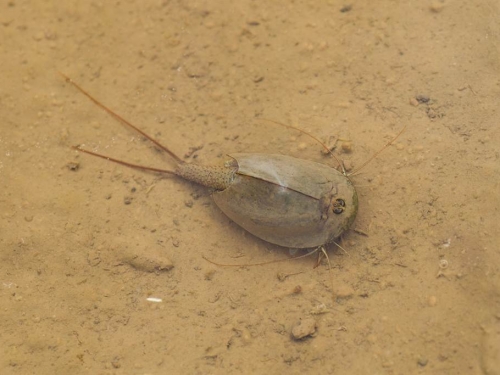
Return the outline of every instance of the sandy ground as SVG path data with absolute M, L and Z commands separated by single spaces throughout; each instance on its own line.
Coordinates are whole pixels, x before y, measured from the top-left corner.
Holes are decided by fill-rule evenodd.
M 500 13 L 497 1 L 472 2 L 463 0 L 429 1 L 272 1 L 168 1 L 65 2 L 9 0 L 0 5 L 0 83 L 0 373 L 5 374 L 451 374 L 500 374 L 500 112 Z M 345 252 L 328 245 L 331 274 L 325 260 L 315 269 L 316 257 L 260 266 L 218 267 L 202 257 L 226 264 L 249 264 L 290 258 L 290 251 L 265 242 L 245 232 L 221 213 L 205 188 L 172 177 L 138 171 L 75 152 L 70 146 L 78 145 L 122 159 L 161 168 L 172 168 L 172 163 L 136 133 L 129 131 L 66 82 L 57 72 L 65 73 L 96 97 L 190 162 L 221 165 L 233 151 L 281 153 L 335 165 L 308 136 L 260 120 L 270 119 L 301 127 L 329 144 L 350 169 L 358 167 L 406 126 L 402 136 L 353 178 L 360 196 L 359 214 L 351 230 L 341 239 Z M 311 325 L 300 341 L 290 335 L 299 322 Z

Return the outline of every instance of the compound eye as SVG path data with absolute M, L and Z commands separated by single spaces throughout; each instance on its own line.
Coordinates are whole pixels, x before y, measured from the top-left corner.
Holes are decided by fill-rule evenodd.
M 342 199 L 338 198 L 333 204 L 333 211 L 335 214 L 339 214 L 343 213 L 345 206 L 345 201 Z

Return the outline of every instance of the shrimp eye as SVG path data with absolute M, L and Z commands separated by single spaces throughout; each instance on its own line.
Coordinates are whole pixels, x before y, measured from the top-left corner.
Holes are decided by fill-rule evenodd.
M 336 214 L 340 214 L 344 211 L 345 205 L 345 201 L 342 199 L 338 198 L 333 204 L 333 212 Z

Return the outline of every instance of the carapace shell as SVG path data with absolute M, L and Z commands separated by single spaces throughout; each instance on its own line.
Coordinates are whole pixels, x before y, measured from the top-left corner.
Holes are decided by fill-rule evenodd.
M 351 226 L 356 216 L 358 207 L 358 199 L 356 191 L 348 176 L 327 165 L 307 160 L 276 154 L 238 153 L 228 155 L 233 159 L 223 166 L 205 166 L 187 163 L 167 148 L 98 101 L 73 81 L 62 74 L 65 78 L 92 101 L 117 119 L 144 136 L 171 156 L 177 163 L 174 170 L 165 170 L 132 164 L 84 149 L 77 146 L 77 150 L 130 167 L 175 175 L 214 189 L 212 196 L 216 204 L 229 218 L 252 234 L 264 240 L 277 245 L 293 248 L 314 248 L 332 242 Z

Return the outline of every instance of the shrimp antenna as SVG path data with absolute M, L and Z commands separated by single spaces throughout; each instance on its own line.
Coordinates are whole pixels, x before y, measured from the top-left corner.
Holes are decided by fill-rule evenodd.
M 269 122 L 287 128 L 295 130 L 302 133 L 306 135 L 315 141 L 319 144 L 325 149 L 328 154 L 332 155 L 334 159 L 335 159 L 339 166 L 343 168 L 343 166 L 339 159 L 333 153 L 328 146 L 325 145 L 322 141 L 312 134 L 304 130 L 294 126 L 285 124 L 277 121 L 263 118 L 261 120 Z
M 305 254 L 289 258 L 281 259 L 274 260 L 270 261 L 256 263 L 242 264 L 226 264 L 218 263 L 214 261 L 207 258 L 206 256 L 202 255 L 202 258 L 208 262 L 214 265 L 222 267 L 244 267 L 259 266 L 277 263 L 287 262 L 290 261 L 305 258 L 313 254 L 317 253 L 320 248 L 318 247 L 312 251 Z
M 96 99 L 80 86 L 70 78 L 63 73 L 59 72 L 59 73 L 66 81 L 71 84 L 76 88 L 83 94 L 98 106 L 120 122 L 137 132 L 161 149 L 171 156 L 174 160 L 183 165 L 184 161 L 174 153 L 166 147 L 161 144 L 157 141 L 151 136 L 147 134 L 134 125 L 129 122 L 109 108 Z M 109 160 L 117 162 L 111 158 L 105 157 Z M 86 152 L 84 150 L 78 147 L 79 150 Z M 93 156 L 104 157 L 99 155 L 95 155 Z M 126 163 L 122 162 L 122 164 L 127 165 Z M 92 154 L 92 152 L 87 152 L 89 154 Z M 138 169 L 138 166 L 134 167 Z
M 97 157 L 119 164 L 132 168 L 149 171 L 160 173 L 170 174 L 176 176 L 178 174 L 171 170 L 162 169 L 151 167 L 135 164 L 124 161 L 117 159 L 98 153 L 84 149 L 79 146 L 72 146 L 72 148 L 78 151 Z
M 349 176 L 352 176 L 359 172 L 362 169 L 372 161 L 381 153 L 387 148 L 395 142 L 399 137 L 406 129 L 408 125 L 405 125 L 396 136 L 392 139 L 378 151 L 361 165 L 360 167 L 355 169 L 354 171 L 349 174 Z

